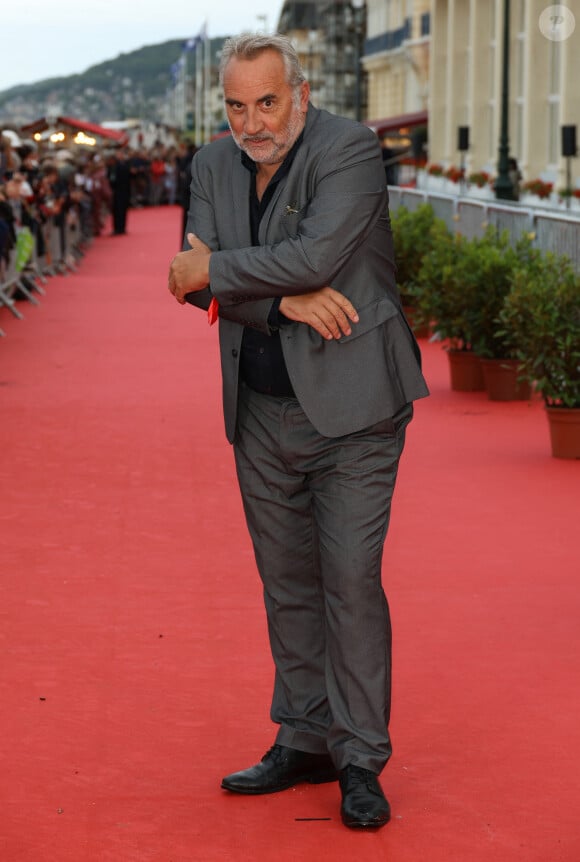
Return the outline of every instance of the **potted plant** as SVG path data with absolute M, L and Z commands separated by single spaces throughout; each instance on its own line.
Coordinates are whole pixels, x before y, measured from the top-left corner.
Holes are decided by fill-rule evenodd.
M 492 176 L 487 172 L 482 170 L 470 173 L 467 178 L 467 187 L 466 192 L 467 196 L 482 199 L 494 199 L 495 195 L 493 187 L 494 183 Z
M 425 175 L 426 187 L 435 191 L 444 189 L 445 185 L 445 168 L 440 163 L 431 163 L 427 165 Z
M 472 304 L 466 313 L 472 348 L 480 358 L 485 387 L 491 400 L 526 400 L 530 393 L 529 384 L 519 379 L 519 363 L 514 354 L 514 347 L 505 333 L 499 333 L 499 317 L 515 271 L 525 265 L 534 254 L 540 254 L 532 249 L 530 239 L 525 237 L 513 248 L 507 230 L 499 235 L 494 227 L 489 227 L 481 239 L 474 239 L 465 244 L 462 270 L 465 288 Z
M 484 171 L 477 171 L 469 174 L 467 180 L 470 185 L 474 185 L 479 188 L 488 187 L 491 180 L 491 175 Z
M 415 299 L 413 291 L 420 273 L 423 259 L 433 246 L 433 235 L 431 229 L 437 220 L 443 228 L 444 223 L 436 218 L 433 208 L 428 204 L 422 204 L 412 211 L 403 206 L 398 207 L 392 218 L 393 239 L 397 272 L 397 282 L 405 314 L 417 337 L 427 337 L 430 331 L 428 325 L 417 325 L 415 317 Z
M 436 220 L 430 230 L 431 249 L 424 255 L 418 279 L 411 289 L 416 305 L 416 316 L 419 323 L 432 325 L 437 335 L 445 344 L 449 356 L 451 384 L 452 389 L 463 391 L 479 390 L 484 388 L 480 362 L 473 349 L 471 326 L 471 319 L 474 300 L 473 292 L 474 284 L 469 277 L 468 249 L 469 241 L 460 235 L 452 235 L 443 224 Z
M 561 188 L 558 190 L 559 202 L 560 204 L 565 206 L 567 210 L 573 208 L 577 210 L 580 199 L 580 189 L 576 188 Z
M 549 421 L 552 450 L 554 457 L 580 458 L 580 278 L 567 258 L 550 254 L 532 256 L 525 266 L 515 272 L 512 285 L 499 316 L 503 334 L 513 343 L 525 377 L 541 395 L 544 401 Z
M 464 170 L 465 169 L 451 165 L 445 172 L 445 176 L 451 183 L 456 184 L 460 183 L 464 176 Z
M 552 182 L 547 182 L 537 178 L 526 182 L 522 185 L 522 189 L 524 202 L 526 197 L 528 196 L 532 204 L 538 201 L 549 201 L 553 191 L 554 185 Z
M 444 172 L 443 166 L 437 163 L 433 163 L 428 166 L 428 172 L 430 176 L 434 176 L 439 177 L 443 176 Z

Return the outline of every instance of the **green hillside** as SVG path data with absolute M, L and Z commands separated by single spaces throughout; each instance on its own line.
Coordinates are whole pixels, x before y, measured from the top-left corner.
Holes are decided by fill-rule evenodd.
M 145 119 L 158 120 L 160 110 L 171 83 L 171 67 L 180 56 L 184 40 L 172 40 L 157 45 L 147 46 L 88 68 L 85 72 L 67 77 L 51 78 L 31 84 L 16 86 L 0 92 L 0 122 L 6 125 L 10 123 L 19 126 L 50 113 L 69 115 L 80 115 L 95 122 L 105 119 L 123 119 L 137 114 Z

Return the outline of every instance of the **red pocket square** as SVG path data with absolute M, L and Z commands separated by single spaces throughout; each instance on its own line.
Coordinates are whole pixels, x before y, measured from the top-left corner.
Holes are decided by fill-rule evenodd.
M 214 324 L 218 318 L 218 313 L 219 305 L 217 300 L 214 296 L 211 301 L 207 312 L 208 316 L 208 322 L 210 326 Z

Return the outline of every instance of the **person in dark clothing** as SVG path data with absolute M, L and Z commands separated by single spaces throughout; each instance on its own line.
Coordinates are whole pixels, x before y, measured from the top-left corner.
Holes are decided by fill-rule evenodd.
M 508 175 L 512 184 L 513 196 L 512 200 L 520 200 L 520 184 L 522 179 L 522 175 L 517 161 L 514 157 L 510 157 L 508 161 Z
M 182 209 L 182 216 L 180 240 L 180 248 L 182 248 L 186 231 L 190 199 L 191 169 L 192 159 L 198 149 L 193 143 L 187 145 L 183 144 L 181 148 L 176 162 L 177 166 L 177 199 Z
M 129 161 L 124 152 L 120 151 L 111 156 L 108 166 L 108 177 L 112 192 L 112 205 L 113 227 L 112 235 L 122 235 L 126 233 L 126 227 L 127 213 L 130 205 L 131 191 L 131 173 Z
M 0 184 L 0 265 L 3 262 L 8 263 L 9 253 L 16 243 L 16 237 L 14 221 L 14 215 L 11 207 L 6 198 L 4 189 Z
M 48 163 L 43 166 L 42 175 L 36 194 L 36 200 L 38 207 L 40 222 L 43 224 L 50 223 L 59 236 L 59 245 L 57 249 L 53 247 L 51 251 L 53 259 L 52 264 L 58 267 L 63 267 L 67 255 L 66 240 L 66 214 L 70 206 L 70 186 L 65 177 L 60 175 L 56 164 Z
M 148 204 L 150 193 L 150 162 L 144 149 L 140 149 L 132 152 L 128 159 L 131 177 L 131 206 L 136 207 L 142 207 Z
M 390 148 L 386 140 L 381 140 L 381 146 L 382 156 L 387 185 L 398 185 L 398 165 L 395 151 Z
M 221 55 L 220 77 L 231 134 L 204 146 L 193 159 L 187 250 L 174 256 L 167 286 L 179 304 L 195 304 L 211 322 L 219 318 L 224 414 L 228 439 L 232 442 L 241 494 L 263 587 L 272 656 L 276 671 L 270 716 L 278 726 L 274 744 L 258 763 L 223 777 L 221 787 L 229 792 L 258 795 L 282 791 L 301 783 L 340 782 L 342 821 L 350 828 L 380 828 L 390 820 L 390 807 L 377 778 L 392 753 L 389 733 L 391 632 L 388 605 L 381 581 L 382 556 L 398 465 L 415 400 L 429 394 L 420 369 L 420 351 L 404 316 L 397 290 L 387 191 L 377 136 L 367 127 L 312 106 L 309 86 L 292 43 L 280 34 L 245 34 L 225 41 Z

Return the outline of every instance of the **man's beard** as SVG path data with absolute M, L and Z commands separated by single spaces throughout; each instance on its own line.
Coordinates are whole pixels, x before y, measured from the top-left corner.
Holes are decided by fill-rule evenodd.
M 298 106 L 294 106 L 286 128 L 280 131 L 276 136 L 268 132 L 263 132 L 258 135 L 250 136 L 244 134 L 238 135 L 230 128 L 235 142 L 255 163 L 270 164 L 281 163 L 297 139 L 304 125 L 304 116 Z M 253 142 L 267 142 L 271 143 L 252 146 Z

